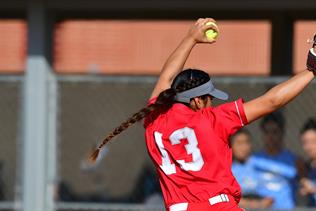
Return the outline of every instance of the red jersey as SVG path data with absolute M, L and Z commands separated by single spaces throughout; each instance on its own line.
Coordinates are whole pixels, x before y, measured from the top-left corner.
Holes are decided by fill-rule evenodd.
M 240 98 L 239 100 L 221 105 L 217 107 L 208 107 L 198 111 L 194 111 L 185 105 L 180 103 L 176 103 L 169 109 L 165 111 L 155 111 L 145 118 L 144 125 L 146 130 L 145 134 L 148 153 L 153 161 L 159 175 L 160 183 L 166 208 L 173 204 L 186 202 L 191 203 L 195 203 L 208 201 L 212 197 L 219 194 L 228 194 L 234 197 L 238 203 L 241 196 L 241 190 L 231 171 L 232 159 L 232 150 L 229 143 L 229 137 L 248 122 L 244 112 L 243 106 L 243 102 Z M 152 103 L 157 99 L 153 99 L 148 102 Z

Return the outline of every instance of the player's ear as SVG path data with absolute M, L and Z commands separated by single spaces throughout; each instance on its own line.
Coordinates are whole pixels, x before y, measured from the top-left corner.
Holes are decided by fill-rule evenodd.
M 191 108 L 194 110 L 198 110 L 202 108 L 203 108 L 203 101 L 200 97 L 197 97 L 193 98 L 190 102 Z

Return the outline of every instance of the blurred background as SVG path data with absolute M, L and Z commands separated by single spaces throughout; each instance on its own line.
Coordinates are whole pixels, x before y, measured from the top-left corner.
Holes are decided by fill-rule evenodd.
M 217 20 L 220 36 L 214 45 L 200 45 L 195 47 L 185 66 L 205 70 L 211 74 L 216 85 L 231 94 L 230 101 L 242 97 L 246 101 L 261 95 L 272 86 L 303 70 L 305 66 L 307 51 L 312 45 L 306 42 L 316 33 L 316 0 L 255 0 L 251 1 L 243 0 L 146 0 L 89 0 L 27 0 L 2 0 L 0 4 L 0 198 L 0 210 L 48 211 L 65 210 L 164 210 L 158 181 L 145 147 L 142 123 L 137 124 L 118 137 L 102 152 L 103 157 L 94 168 L 84 162 L 87 155 L 104 137 L 111 130 L 145 105 L 164 62 L 186 33 L 190 25 L 199 17 L 212 17 Z M 310 160 L 300 143 L 300 131 L 307 119 L 316 116 L 316 85 L 315 80 L 296 100 L 290 103 L 282 110 L 286 123 L 284 138 L 284 146 L 306 161 Z M 263 148 L 261 124 L 260 119 L 247 127 L 252 136 L 254 151 L 259 151 Z M 305 197 L 298 193 L 294 210 L 311 210 Z

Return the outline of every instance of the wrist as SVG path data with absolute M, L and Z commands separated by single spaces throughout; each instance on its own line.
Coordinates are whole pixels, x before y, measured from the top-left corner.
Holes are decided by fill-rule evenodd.
M 191 43 L 189 44 L 195 45 L 197 42 L 195 38 L 189 35 L 185 36 L 183 40 L 186 42 Z

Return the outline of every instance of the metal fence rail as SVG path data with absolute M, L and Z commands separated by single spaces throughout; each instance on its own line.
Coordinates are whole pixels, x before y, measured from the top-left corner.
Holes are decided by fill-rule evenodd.
M 1 211 L 3 210 L 7 211 L 11 210 L 9 211 L 14 210 L 21 210 L 22 206 L 21 207 L 21 202 L 15 201 L 16 202 L 8 201 L 1 201 L 0 204 L 0 209 Z
M 165 211 L 165 208 L 161 205 L 154 205 L 132 204 L 123 204 L 101 203 L 84 203 L 58 202 L 60 203 L 56 203 L 55 209 L 59 211 Z M 11 211 L 20 210 L 21 208 L 21 203 L 17 202 L 0 202 L 0 210 L 3 211 Z M 292 210 L 294 211 L 312 211 L 316 209 L 314 208 L 298 207 L 294 209 Z M 267 211 L 267 209 L 247 209 L 247 211 Z M 269 209 L 269 211 L 283 211 L 281 210 L 275 210 Z M 286 211 L 290 211 L 288 210 L 283 210 Z
M 165 210 L 163 206 L 147 205 L 148 206 L 141 204 L 106 204 L 86 203 L 58 203 L 56 207 L 58 211 L 76 210 L 81 211 L 87 210 L 92 211 L 106 211 L 104 210 L 111 211 L 161 211 Z
M 137 204 L 101 204 L 89 203 L 91 204 L 83 203 L 58 203 L 56 207 L 58 211 L 165 211 L 165 208 L 162 206 L 147 205 Z M 311 211 L 316 209 L 314 208 L 310 208 L 298 207 L 292 210 L 295 211 Z M 247 209 L 247 211 L 267 211 L 267 209 Z M 269 211 L 290 211 L 288 210 L 275 210 L 269 209 Z

